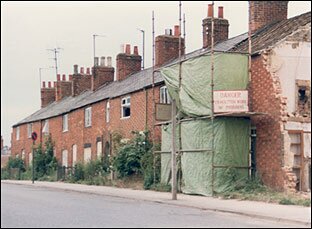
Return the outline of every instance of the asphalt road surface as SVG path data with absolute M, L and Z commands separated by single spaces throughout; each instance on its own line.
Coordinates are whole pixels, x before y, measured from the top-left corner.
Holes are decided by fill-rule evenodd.
M 45 228 L 50 227 L 80 228 L 85 227 L 105 227 L 109 228 L 116 227 L 131 227 L 135 228 L 148 227 L 209 227 L 233 228 L 276 227 L 298 227 L 298 225 L 286 224 L 279 222 L 256 219 L 239 215 L 197 209 L 193 208 L 183 207 L 145 201 L 139 201 L 122 198 L 105 196 L 92 194 L 58 190 L 20 185 L 7 184 L 1 183 L 1 228 L 16 227 L 27 227 L 32 228 L 43 227 Z

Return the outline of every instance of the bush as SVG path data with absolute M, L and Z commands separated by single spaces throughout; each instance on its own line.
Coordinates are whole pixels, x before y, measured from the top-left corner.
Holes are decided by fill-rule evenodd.
M 22 172 L 26 171 L 25 170 L 25 168 L 24 161 L 22 159 L 18 158 L 9 157 L 9 158 L 6 168 L 9 169 L 18 169 Z

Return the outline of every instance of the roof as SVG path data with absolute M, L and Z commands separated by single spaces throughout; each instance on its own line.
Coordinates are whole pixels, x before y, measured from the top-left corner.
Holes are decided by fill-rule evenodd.
M 104 85 L 94 92 L 88 90 L 81 94 L 75 97 L 70 96 L 56 102 L 54 102 L 30 115 L 13 126 L 14 127 L 22 124 L 46 119 L 61 115 L 106 99 L 113 98 L 128 94 L 152 86 L 152 78 L 153 68 L 149 68 L 131 75 L 121 81 L 115 81 Z M 252 37 L 252 42 L 253 52 L 257 52 L 274 44 L 298 29 L 299 27 L 311 22 L 311 12 L 310 12 L 266 26 L 255 33 Z M 248 52 L 248 33 L 244 33 L 237 36 L 216 44 L 214 50 L 218 52 L 226 52 L 230 51 L 237 52 Z M 185 55 L 184 60 L 196 57 L 210 52 L 210 49 L 203 49 L 201 48 Z M 155 78 L 154 83 L 159 84 L 164 82 L 160 72 L 156 71 L 154 74 Z M 164 66 L 172 65 L 178 63 L 179 59 L 175 59 Z
M 290 35 L 295 31 L 296 31 L 301 27 L 311 22 L 311 11 L 292 18 L 283 20 L 266 26 L 260 29 L 253 34 L 251 41 L 252 53 L 257 53 L 264 49 L 272 46 L 281 40 Z M 244 52 L 248 51 L 248 36 L 247 39 L 238 44 L 230 50 L 233 51 Z

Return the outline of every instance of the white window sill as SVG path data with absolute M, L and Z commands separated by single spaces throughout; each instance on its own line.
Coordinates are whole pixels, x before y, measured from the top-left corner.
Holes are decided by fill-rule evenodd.
M 126 116 L 128 117 L 123 117 L 119 118 L 123 120 L 124 119 L 128 119 L 132 116 Z

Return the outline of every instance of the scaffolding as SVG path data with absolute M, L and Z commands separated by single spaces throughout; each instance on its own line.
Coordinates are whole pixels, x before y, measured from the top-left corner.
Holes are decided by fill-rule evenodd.
M 156 126 L 161 126 L 169 124 L 172 124 L 171 141 L 171 151 L 167 151 L 163 150 L 159 151 L 153 150 L 154 158 L 158 154 L 167 154 L 171 153 L 171 177 L 172 199 L 177 200 L 177 188 L 181 188 L 182 175 L 180 171 L 179 182 L 180 180 L 179 187 L 177 187 L 177 173 L 176 164 L 177 160 L 176 156 L 179 156 L 179 168 L 181 168 L 181 158 L 184 153 L 207 153 L 211 154 L 211 189 L 212 197 L 215 193 L 215 189 L 214 185 L 215 181 L 215 169 L 224 168 L 230 168 L 248 170 L 248 174 L 250 174 L 250 143 L 248 150 L 248 159 L 247 157 L 248 166 L 219 165 L 215 164 L 214 158 L 215 156 L 215 133 L 214 126 L 216 117 L 249 117 L 257 114 L 253 112 L 232 112 L 217 114 L 214 113 L 214 73 L 215 69 L 214 62 L 214 13 L 214 1 L 212 1 L 211 36 L 211 47 L 210 51 L 211 65 L 210 72 L 211 70 L 211 81 L 210 85 L 211 91 L 211 114 L 194 117 L 182 117 L 181 109 L 177 109 L 177 105 L 176 102 L 181 105 L 180 96 L 178 97 L 178 101 L 172 100 L 172 115 L 170 121 L 160 122 L 157 123 L 153 122 L 153 131 Z M 197 120 L 209 120 L 211 124 L 211 148 L 189 149 L 183 149 L 182 145 L 181 130 L 181 124 L 184 122 L 190 122 Z M 182 61 L 181 32 L 180 28 L 179 35 L 179 58 L 178 62 L 179 66 L 178 75 L 179 82 L 178 83 L 179 87 L 178 87 L 179 96 L 181 92 L 182 72 L 182 62 L 186 61 L 185 55 Z M 154 13 L 153 16 L 153 94 L 154 92 L 154 71 L 155 73 L 154 64 Z M 248 71 L 249 76 L 248 83 L 250 80 L 250 64 L 251 66 L 250 55 L 251 52 L 249 48 Z M 181 1 L 179 1 L 179 24 L 181 29 Z M 153 120 L 156 120 L 156 113 L 154 109 Z M 176 142 L 178 139 L 178 151 L 176 148 Z M 154 179 L 155 177 L 155 160 L 154 162 Z M 184 16 L 184 31 L 185 29 L 185 14 Z M 155 106 L 155 98 L 153 97 L 154 108 Z M 179 137 L 175 137 L 177 133 Z M 250 132 L 250 126 L 249 128 L 249 134 Z M 185 30 L 184 35 L 185 37 Z

